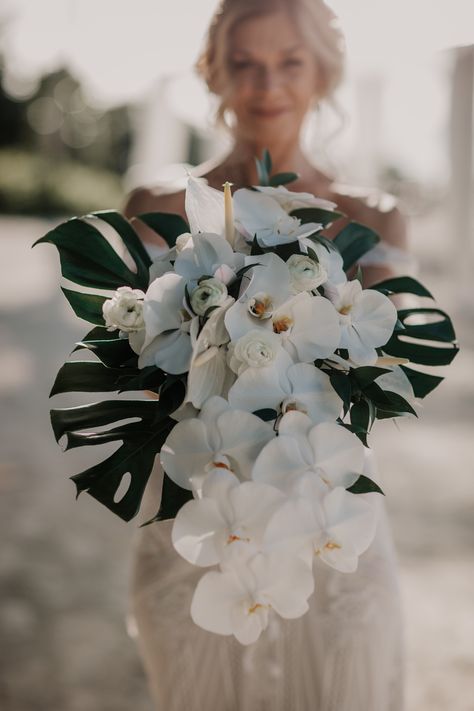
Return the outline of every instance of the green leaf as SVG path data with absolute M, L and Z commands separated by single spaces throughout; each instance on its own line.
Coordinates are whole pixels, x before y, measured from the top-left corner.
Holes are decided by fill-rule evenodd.
M 379 236 L 371 229 L 363 225 L 356 222 L 351 222 L 340 231 L 333 241 L 335 245 L 342 255 L 344 264 L 344 270 L 346 271 L 356 263 L 358 259 L 371 250 L 380 240 Z
M 291 172 L 284 172 L 273 175 L 271 178 L 270 176 L 269 185 L 272 187 L 276 187 L 290 183 L 295 181 L 299 178 L 298 174 Z
M 277 419 L 278 413 L 273 409 L 269 408 L 265 408 L 260 410 L 252 412 L 253 414 L 261 419 L 266 422 L 269 422 Z
M 136 233 L 129 221 L 118 212 L 113 210 L 103 210 L 94 212 L 92 214 L 105 222 L 115 229 L 125 244 L 139 271 L 143 280 L 148 279 L 148 274 L 152 261 L 141 240 Z
M 352 385 L 351 380 L 348 375 L 333 369 L 329 376 L 332 387 L 342 400 L 344 405 L 344 416 L 347 412 L 351 403 L 352 393 Z
M 363 399 L 356 403 L 353 404 L 350 409 L 350 418 L 352 430 L 361 440 L 366 447 L 367 445 L 367 435 L 369 431 L 373 420 L 372 415 L 373 414 L 372 409 L 368 401 Z
M 417 371 L 402 365 L 401 368 L 410 381 L 414 391 L 415 397 L 422 399 L 436 388 L 444 379 L 443 377 L 433 375 Z
M 383 374 L 391 372 L 390 369 L 388 369 L 372 366 L 361 366 L 351 370 L 351 376 L 355 379 L 357 383 L 362 389 L 369 384 L 370 384 Z
M 136 375 L 136 369 L 118 368 L 105 367 L 102 363 L 93 361 L 73 361 L 71 362 L 66 362 L 60 369 L 56 377 L 50 396 L 51 397 L 57 394 L 68 392 L 103 392 L 118 391 L 120 387 L 119 383 L 121 379 Z
M 325 210 L 320 208 L 299 208 L 291 211 L 290 215 L 300 219 L 303 224 L 310 223 L 322 224 L 325 228 L 345 215 L 342 212 Z
M 458 353 L 459 349 L 455 340 L 455 334 L 451 320 L 446 313 L 438 309 L 417 308 L 400 310 L 398 315 L 405 328 L 400 332 L 395 332 L 383 349 L 388 355 L 405 358 L 416 364 L 433 366 L 448 365 Z M 408 319 L 414 315 L 425 316 L 439 316 L 439 320 L 421 324 L 408 324 Z
M 433 298 L 432 294 L 417 280 L 411 277 L 405 276 L 388 279 L 371 286 L 370 288 L 388 294 L 410 293 L 422 297 Z
M 61 267 L 63 277 L 79 285 L 98 289 L 114 290 L 122 286 L 127 286 L 144 290 L 148 287 L 148 269 L 144 270 L 139 268 L 137 272 L 130 270 L 100 231 L 91 225 L 78 218 L 74 218 L 61 224 L 36 241 L 33 246 L 43 243 L 54 244 L 59 251 Z
M 384 493 L 380 487 L 371 479 L 364 475 L 360 475 L 356 482 L 350 487 L 345 490 L 355 494 L 363 494 L 372 492 L 376 492 L 384 495 Z
M 109 367 L 120 367 L 126 365 L 130 367 L 137 367 L 138 357 L 131 348 L 129 344 L 128 338 L 119 338 L 119 331 L 110 332 L 103 328 L 96 328 L 91 331 L 83 340 L 77 343 L 73 352 L 82 349 L 90 350 L 103 364 Z
M 190 228 L 186 221 L 179 215 L 171 213 L 157 212 L 150 212 L 137 215 L 138 218 L 165 240 L 170 248 L 174 247 L 177 238 L 181 235 L 190 231 Z
M 76 315 L 81 318 L 93 324 L 100 326 L 104 326 L 105 322 L 102 313 L 102 309 L 103 303 L 107 300 L 106 297 L 71 290 L 60 287 L 63 293 L 67 299 Z

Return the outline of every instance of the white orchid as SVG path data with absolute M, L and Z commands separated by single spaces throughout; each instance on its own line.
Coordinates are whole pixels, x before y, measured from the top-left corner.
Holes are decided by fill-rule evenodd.
M 252 476 L 254 480 L 274 486 L 289 494 L 304 474 L 310 473 L 314 478 L 321 492 L 340 486 L 347 488 L 353 485 L 363 471 L 364 465 L 364 448 L 359 439 L 341 425 L 329 422 L 314 425 L 310 417 L 298 411 L 289 411 L 284 415 L 279 424 L 278 437 L 271 441 L 262 449 L 253 467 Z
M 374 365 L 377 359 L 376 349 L 386 344 L 393 332 L 397 319 L 397 310 L 389 298 L 377 291 L 363 288 L 358 280 L 354 280 L 342 285 L 327 290 L 327 295 L 332 302 L 339 314 L 341 329 L 341 336 L 339 347 L 348 350 L 349 359 L 358 365 Z
M 192 351 L 190 333 L 192 317 L 184 307 L 185 279 L 174 273 L 167 273 L 154 281 L 147 290 L 144 301 L 143 313 L 145 325 L 146 337 L 138 362 L 140 368 L 153 365 L 163 369 L 167 373 L 176 374 L 188 372 Z
M 250 479 L 251 470 L 256 457 L 264 445 L 275 436 L 271 426 L 252 414 L 234 409 L 223 398 L 215 396 L 205 402 L 198 417 L 184 420 L 178 423 L 171 432 L 161 450 L 160 459 L 164 470 L 175 483 L 186 489 L 199 488 L 206 473 L 217 467 L 227 469 L 233 473 L 241 480 Z
M 172 533 L 172 542 L 179 554 L 189 562 L 201 566 L 208 566 L 220 563 L 224 564 L 247 559 L 260 552 L 263 544 L 263 535 L 268 522 L 277 509 L 285 500 L 284 495 L 273 487 L 250 481 L 240 483 L 236 476 L 221 467 L 210 472 L 203 482 L 201 498 L 188 502 L 180 509 L 174 522 Z
M 235 407 L 252 413 L 262 409 L 273 409 L 280 413 L 295 410 L 306 413 L 314 424 L 330 421 L 335 421 L 341 412 L 342 402 L 333 388 L 327 375 L 313 365 L 302 363 L 294 364 L 286 352 L 282 350 L 274 365 L 264 368 L 247 368 L 237 379 L 230 389 L 228 395 L 229 402 Z
M 247 239 L 252 241 L 255 236 L 259 244 L 265 247 L 273 247 L 298 241 L 322 229 L 322 225 L 318 223 L 310 223 L 302 224 L 301 220 L 288 214 L 275 199 L 259 192 L 241 188 L 234 193 L 234 211 L 236 224 L 238 228 Z
M 205 574 L 196 587 L 191 606 L 191 616 L 195 623 L 206 630 L 223 635 L 234 635 L 240 643 L 247 645 L 255 642 L 266 628 L 272 611 L 286 619 L 294 619 L 303 615 L 308 609 L 307 601 L 314 588 L 314 581 L 312 573 L 304 563 L 296 557 L 279 554 L 258 554 L 248 562 L 222 572 L 212 571 Z
M 288 213 L 296 209 L 307 208 L 319 209 L 334 212 L 337 208 L 336 203 L 315 196 L 309 193 L 303 192 L 294 192 L 289 190 L 283 186 L 274 187 L 264 186 L 256 186 L 258 191 L 277 201 L 284 210 Z
M 217 278 L 226 285 L 234 278 L 236 273 L 244 264 L 244 255 L 234 252 L 228 242 L 221 235 L 210 233 L 193 234 L 184 247 L 177 255 L 174 267 L 176 272 L 187 280 L 198 280 L 203 276 Z
M 309 562 L 313 556 L 317 556 L 320 561 L 342 572 L 348 573 L 356 571 L 359 556 L 367 549 L 374 538 L 377 518 L 375 505 L 360 496 L 347 491 L 344 487 L 338 486 L 323 493 L 317 480 L 312 474 L 305 474 L 295 485 L 291 498 L 277 510 L 269 523 L 265 532 L 265 542 L 272 551 L 298 554 Z
M 300 241 L 301 250 L 306 253 L 309 249 L 315 252 L 321 268 L 326 272 L 327 276 L 326 281 L 322 283 L 325 288 L 327 287 L 343 285 L 347 282 L 347 277 L 343 267 L 343 259 L 339 251 L 334 246 L 319 243 L 307 238 Z

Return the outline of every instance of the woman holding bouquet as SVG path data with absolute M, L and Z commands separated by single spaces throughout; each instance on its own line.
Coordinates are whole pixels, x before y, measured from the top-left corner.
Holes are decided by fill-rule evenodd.
M 154 523 L 140 530 L 134 563 L 132 609 L 140 647 L 157 710 L 190 711 L 401 711 L 403 705 L 402 631 L 396 561 L 383 502 L 380 496 L 376 539 L 360 559 L 357 571 L 349 575 L 321 565 L 315 568 L 316 593 L 311 598 L 309 611 L 298 620 L 274 620 L 256 643 L 244 647 L 232 637 L 212 635 L 193 624 L 189 612 L 193 590 L 202 572 L 178 557 L 171 544 L 170 521 Z M 369 226 L 381 236 L 382 242 L 362 263 L 365 286 L 406 270 L 406 234 L 404 221 L 390 196 L 360 191 L 338 184 L 314 166 L 300 148 L 300 134 L 305 117 L 315 103 L 330 99 L 342 78 L 344 66 L 343 40 L 334 16 L 322 0 L 223 0 L 212 22 L 197 69 L 212 92 L 220 98 L 219 119 L 228 123 L 234 138 L 233 149 L 221 163 L 203 166 L 201 173 L 212 187 L 220 189 L 227 180 L 236 188 L 258 184 L 254 158 L 269 149 L 275 173 L 296 172 L 299 178 L 289 186 L 292 191 L 310 193 L 336 204 L 346 216 L 324 232 L 331 239 L 351 219 Z M 125 212 L 129 219 L 140 213 L 159 211 L 184 214 L 184 192 L 168 194 L 150 189 L 138 189 L 130 195 Z M 161 474 L 157 466 L 148 489 L 146 503 L 150 517 L 158 510 Z M 164 249 L 165 244 L 141 222 L 134 225 L 152 254 Z

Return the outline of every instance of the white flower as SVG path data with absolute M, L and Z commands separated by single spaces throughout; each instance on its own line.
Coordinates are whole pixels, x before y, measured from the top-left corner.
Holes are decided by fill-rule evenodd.
M 127 286 L 123 286 L 118 288 L 111 299 L 106 300 L 103 304 L 102 310 L 107 330 L 111 331 L 119 329 L 125 333 L 131 333 L 139 331 L 145 327 L 143 316 L 143 301 L 145 294 L 140 290 L 131 288 Z
M 279 355 L 274 367 L 260 368 L 249 368 L 240 375 L 230 389 L 228 395 L 229 401 L 234 407 L 251 412 L 269 408 L 282 413 L 294 410 L 306 413 L 314 424 L 329 421 L 335 421 L 341 412 L 342 402 L 333 388 L 327 375 L 313 365 L 302 363 L 294 364 L 283 350 Z
M 192 234 L 203 233 L 213 233 L 222 237 L 224 234 L 225 218 L 224 201 L 224 196 L 223 192 L 208 186 L 207 181 L 202 178 L 197 178 L 190 176 L 188 180 L 185 197 L 185 209 Z
M 352 486 L 362 473 L 364 465 L 364 447 L 356 436 L 339 424 L 326 422 L 314 426 L 312 420 L 302 412 L 290 411 L 284 415 L 279 425 L 278 437 L 268 443 L 260 453 L 255 463 L 252 474 L 254 480 L 275 486 L 288 494 L 305 474 L 310 472 L 322 492 L 338 486 L 346 488 Z
M 278 335 L 264 329 L 254 329 L 249 331 L 229 347 L 229 365 L 234 372 L 239 375 L 248 368 L 260 369 L 270 365 L 274 362 L 281 347 L 281 341 Z
M 284 495 L 273 487 L 249 481 L 242 483 L 226 469 L 215 469 L 206 476 L 202 488 L 202 498 L 188 502 L 180 509 L 174 522 L 172 533 L 172 542 L 179 554 L 189 562 L 201 566 L 206 566 L 250 558 L 261 550 L 264 530 L 270 518 L 276 510 L 285 500 Z
M 171 272 L 166 274 L 152 282 L 146 293 L 144 303 L 144 317 L 146 333 L 146 338 L 138 363 L 140 368 L 153 365 L 163 369 L 167 373 L 178 374 L 188 371 L 192 352 L 190 333 L 192 318 L 183 306 L 185 279 Z
M 296 294 L 305 291 L 312 291 L 327 281 L 328 276 L 326 270 L 322 265 L 306 255 L 293 254 L 286 262 L 290 272 L 290 280 L 292 291 Z
M 283 186 L 276 187 L 256 186 L 258 191 L 276 200 L 287 213 L 300 208 L 312 208 L 326 210 L 332 212 L 337 209 L 336 203 L 317 197 L 309 193 L 303 192 L 294 192 L 289 190 Z
M 294 619 L 300 617 L 308 610 L 308 599 L 314 588 L 313 575 L 306 565 L 295 557 L 278 554 L 258 554 L 247 563 L 223 572 L 212 571 L 205 574 L 198 583 L 191 605 L 191 616 L 195 623 L 206 630 L 223 635 L 234 635 L 241 644 L 250 644 L 256 641 L 268 624 L 269 616 L 272 610 L 285 619 Z
M 203 276 L 219 278 L 223 282 L 228 283 L 234 278 L 236 272 L 244 265 L 244 256 L 234 252 L 228 242 L 218 234 L 204 233 L 202 234 L 194 234 L 191 239 L 187 241 L 186 246 L 178 253 L 175 263 L 175 272 L 187 280 L 198 280 Z
M 265 543 L 275 552 L 294 553 L 309 561 L 315 556 L 327 565 L 345 573 L 354 572 L 357 568 L 359 556 L 368 548 L 374 537 L 376 528 L 376 508 L 372 503 L 340 486 L 322 493 L 317 479 L 309 473 L 300 479 L 294 489 L 292 498 L 281 506 L 275 513 L 268 525 L 265 534 Z
M 304 238 L 322 229 L 322 225 L 318 223 L 312 223 L 302 224 L 298 218 L 290 216 L 279 204 L 276 200 L 259 192 L 241 188 L 234 193 L 234 211 L 237 227 L 249 240 L 253 240 L 255 235 L 260 245 L 268 247 L 273 247 L 283 244 L 287 244 Z
M 201 280 L 196 288 L 192 292 L 190 298 L 191 307 L 196 315 L 204 316 L 209 308 L 222 305 L 226 300 L 228 295 L 226 286 L 220 280 L 213 278 Z
M 348 350 L 349 359 L 359 365 L 373 365 L 377 359 L 376 348 L 385 345 L 392 335 L 397 319 L 397 310 L 389 298 L 379 292 L 369 289 L 364 290 L 358 280 L 354 280 L 338 287 L 327 290 L 327 294 L 339 313 L 341 328 L 341 339 L 338 347 Z
M 318 258 L 321 268 L 324 269 L 327 275 L 327 279 L 322 286 L 338 286 L 347 282 L 347 278 L 343 266 L 343 259 L 339 251 L 334 247 L 328 246 L 314 241 L 308 238 L 301 241 L 300 244 L 302 251 L 306 252 L 308 248 L 314 251 Z
M 183 488 L 190 489 L 194 486 L 198 489 L 205 474 L 216 467 L 227 469 L 243 480 L 250 479 L 250 472 L 256 457 L 264 445 L 275 436 L 271 426 L 252 414 L 232 409 L 226 400 L 220 397 L 212 397 L 204 403 L 198 418 L 188 419 L 179 422 L 171 432 L 161 450 L 160 458 L 163 468 L 171 479 Z

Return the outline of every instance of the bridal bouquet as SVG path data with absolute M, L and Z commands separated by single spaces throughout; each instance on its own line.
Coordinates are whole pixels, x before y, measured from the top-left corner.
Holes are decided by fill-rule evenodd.
M 374 231 L 350 221 L 332 242 L 323 236 L 326 227 L 342 217 L 333 203 L 283 187 L 296 176 L 287 173 L 270 177 L 271 165 L 268 155 L 258 164 L 261 185 L 231 193 L 227 183 L 222 193 L 190 177 L 185 200 L 188 223 L 175 214 L 146 213 L 138 217 L 165 239 L 170 249 L 153 263 L 130 223 L 117 212 L 106 211 L 64 222 L 38 241 L 53 243 L 59 250 L 63 277 L 76 288 L 62 288 L 76 315 L 95 326 L 75 348 L 90 350 L 95 359 L 67 361 L 58 373 L 51 395 L 72 391 L 128 393 L 147 390 L 156 398 L 114 399 L 50 412 L 56 440 L 66 437 L 66 449 L 117 442 L 118 448 L 107 459 L 72 477 L 79 493 L 86 491 L 126 521 L 136 516 L 157 453 L 165 473 L 160 510 L 150 522 L 173 518 L 172 540 L 177 553 L 194 565 L 209 569 L 198 582 L 191 605 L 192 619 L 206 630 L 235 637 L 245 645 L 257 640 L 272 614 L 293 619 L 305 614 L 319 564 L 350 573 L 376 533 L 375 498 L 383 493 L 370 474 L 367 437 L 375 420 L 416 414 L 416 402 L 435 388 L 442 379 L 417 367 L 449 364 L 458 350 L 450 318 L 431 306 L 397 310 L 390 296 L 404 292 L 431 299 L 430 293 L 415 279 L 401 276 L 364 289 L 354 264 L 379 241 Z

